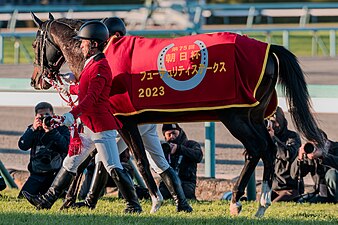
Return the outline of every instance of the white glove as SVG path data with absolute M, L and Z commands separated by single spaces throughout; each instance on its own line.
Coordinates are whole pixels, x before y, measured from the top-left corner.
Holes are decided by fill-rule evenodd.
M 64 120 L 62 124 L 68 127 L 74 124 L 75 120 L 73 115 L 71 113 L 67 112 L 68 113 L 63 114 Z

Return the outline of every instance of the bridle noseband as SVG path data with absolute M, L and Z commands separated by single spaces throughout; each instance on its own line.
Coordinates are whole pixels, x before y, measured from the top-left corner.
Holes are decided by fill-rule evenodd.
M 56 21 L 52 20 L 47 22 L 45 30 L 41 28 L 39 31 L 40 35 L 39 37 L 36 37 L 41 39 L 42 45 L 40 42 L 39 49 L 40 54 L 39 61 L 39 65 L 41 69 L 40 74 L 43 78 L 50 78 L 48 79 L 54 78 L 58 74 L 61 67 L 65 61 L 63 54 L 60 49 L 55 43 L 51 35 L 50 34 L 50 29 L 51 25 Z

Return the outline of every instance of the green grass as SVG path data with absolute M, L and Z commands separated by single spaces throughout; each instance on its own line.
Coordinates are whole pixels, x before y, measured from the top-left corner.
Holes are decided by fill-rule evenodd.
M 18 199 L 14 196 L 18 195 L 18 190 L 5 190 L 0 198 L 0 225 L 15 224 L 28 224 L 32 225 L 49 224 L 77 225 L 84 224 L 88 225 L 93 224 L 105 225 L 118 224 L 124 225 L 129 224 L 164 225 L 170 225 L 174 224 L 183 225 L 215 224 L 219 225 L 223 224 L 242 225 L 264 224 L 269 225 L 275 224 L 288 225 L 310 225 L 338 224 L 338 205 L 328 204 L 314 204 L 274 203 L 268 210 L 264 218 L 258 219 L 254 217 L 257 207 L 258 202 L 243 202 L 243 211 L 239 217 L 230 217 L 228 208 L 229 204 L 227 201 L 198 201 L 191 202 L 195 212 L 190 214 L 182 213 L 176 213 L 173 201 L 167 200 L 157 214 L 149 214 L 150 206 L 150 201 L 141 201 L 144 212 L 139 215 L 127 215 L 122 213 L 125 205 L 122 200 L 111 197 L 105 197 L 100 200 L 95 210 L 83 209 L 70 209 L 67 211 L 59 211 L 58 209 L 61 205 L 61 200 L 57 201 L 51 210 L 37 210 L 24 199 Z
M 290 49 L 289 50 L 293 52 L 297 57 L 304 56 L 312 56 L 312 36 L 311 32 L 290 32 L 290 42 L 289 40 Z M 4 38 L 4 63 L 9 64 L 14 63 L 14 48 L 15 38 Z M 22 45 L 29 51 L 29 55 L 33 58 L 34 56 L 32 47 L 33 37 L 29 38 L 28 37 L 20 39 Z M 282 45 L 282 32 L 276 32 L 271 35 L 271 43 L 276 44 Z M 321 38 L 328 51 L 329 47 L 329 33 L 324 31 L 318 33 L 319 37 Z M 267 41 L 266 35 L 259 33 L 252 33 L 248 33 L 249 37 L 255 38 L 262 41 Z M 20 52 L 20 63 L 31 63 L 25 55 L 23 49 Z M 318 56 L 322 56 L 324 55 L 319 46 L 317 52 Z M 338 35 L 336 41 L 338 44 Z

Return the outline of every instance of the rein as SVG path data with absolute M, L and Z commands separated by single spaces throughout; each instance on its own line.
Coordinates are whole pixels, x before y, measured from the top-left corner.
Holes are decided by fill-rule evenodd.
M 59 94 L 62 99 L 72 108 L 74 108 L 76 103 L 78 99 L 77 98 L 74 102 L 69 92 L 65 93 L 66 98 L 61 94 L 63 82 L 58 75 L 59 74 L 59 70 L 65 61 L 63 54 L 59 47 L 55 44 L 50 34 L 51 27 L 54 22 L 62 24 L 74 29 L 65 23 L 53 20 L 47 23 L 45 31 L 41 29 L 42 35 L 42 42 L 40 58 L 40 62 L 41 74 L 44 74 L 45 69 L 49 70 L 47 76 L 42 75 L 44 80 L 48 83 L 53 86 L 53 87 Z M 52 51 L 47 52 L 46 47 L 51 45 Z M 52 78 L 54 77 L 58 80 L 56 81 Z M 45 66 L 45 62 L 47 63 L 48 67 Z M 53 59 L 57 59 L 54 63 Z
M 59 73 L 59 70 L 65 61 L 65 59 L 61 51 L 57 45 L 53 41 L 49 31 L 51 26 L 55 21 L 53 20 L 47 23 L 45 31 L 41 29 L 42 35 L 42 42 L 40 58 L 40 62 L 41 74 L 45 74 L 44 73 L 47 68 L 48 75 L 47 73 L 47 77 L 52 77 L 54 74 L 54 76 Z M 46 50 L 48 45 L 52 47 L 52 51 L 50 51 L 50 49 Z M 45 62 L 47 63 L 48 67 L 45 66 Z M 55 61 L 54 63 L 54 59 L 56 59 Z M 50 52 L 45 52 L 48 51 Z
M 66 92 L 65 94 L 68 99 L 68 100 L 61 94 L 62 92 L 62 88 L 63 83 L 60 77 L 58 75 L 57 77 L 58 81 L 57 82 L 52 79 L 45 77 L 44 76 L 44 80 L 53 86 L 53 87 L 58 93 L 62 100 L 63 99 L 67 104 L 67 105 L 73 108 L 77 105 L 74 104 L 78 101 L 78 98 L 74 101 L 71 96 L 69 92 Z

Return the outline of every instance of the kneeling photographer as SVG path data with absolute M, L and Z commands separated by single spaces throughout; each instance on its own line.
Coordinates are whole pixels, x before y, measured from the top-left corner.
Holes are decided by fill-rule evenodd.
M 323 132 L 323 136 L 327 140 L 323 149 L 316 148 L 314 144 L 309 142 L 300 146 L 297 162 L 293 164 L 294 166 L 293 170 L 296 176 L 300 176 L 303 177 L 310 173 L 314 182 L 313 191 L 301 197 L 298 202 L 323 203 L 329 202 L 332 203 L 337 203 L 338 201 L 337 189 L 338 175 L 338 143 L 327 139 L 327 135 Z
M 65 126 L 60 126 L 56 128 L 53 128 L 50 123 L 53 115 L 54 115 L 52 104 L 45 102 L 40 102 L 35 107 L 35 116 L 33 122 L 33 124 L 29 125 L 24 134 L 19 138 L 18 145 L 20 149 L 25 151 L 30 150 L 30 161 L 28 165 L 28 168 L 30 175 L 21 190 L 18 197 L 22 197 L 22 191 L 25 191 L 33 195 L 46 192 L 52 183 L 57 173 L 61 167 L 63 160 L 67 154 L 70 137 L 69 129 Z
M 296 178 L 292 178 L 291 171 L 292 164 L 297 157 L 298 153 L 298 150 L 301 145 L 301 140 L 298 134 L 288 128 L 288 122 L 283 111 L 281 107 L 277 107 L 275 114 L 268 120 L 267 128 L 270 135 L 272 139 L 276 146 L 276 150 L 275 173 L 273 178 L 272 189 L 272 193 L 271 198 L 273 202 L 286 201 L 292 201 L 299 196 L 302 192 L 303 187 L 301 181 Z
M 186 198 L 189 199 L 196 199 L 195 191 L 196 185 L 197 164 L 201 161 L 203 157 L 203 153 L 200 145 L 198 142 L 188 139 L 185 133 L 178 124 L 164 124 L 162 128 L 162 132 L 164 136 L 166 142 L 162 144 L 165 156 L 169 163 L 171 167 L 175 170 L 179 177 L 181 181 L 183 190 Z M 162 180 L 159 187 L 164 199 L 172 198 L 166 186 Z

